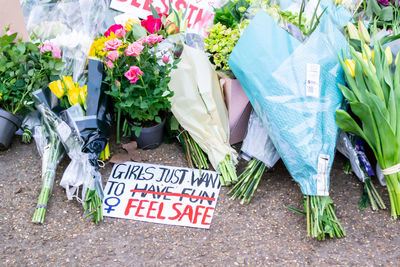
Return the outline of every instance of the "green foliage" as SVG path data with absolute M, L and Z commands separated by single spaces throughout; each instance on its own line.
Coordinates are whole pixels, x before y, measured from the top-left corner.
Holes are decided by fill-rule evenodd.
M 144 48 L 138 56 L 128 56 L 123 52 L 129 45 L 135 42 L 135 33 L 129 34 L 122 40 L 123 44 L 118 50 L 120 53 L 120 57 L 113 62 L 114 68 L 107 67 L 106 76 L 104 82 L 109 84 L 109 89 L 106 93 L 110 95 L 113 99 L 116 112 L 120 113 L 118 121 L 124 116 L 132 125 L 129 129 L 125 126 L 126 130 L 132 130 L 138 136 L 143 126 L 151 126 L 162 121 L 165 117 L 171 108 L 171 104 L 169 100 L 173 95 L 173 92 L 169 89 L 168 85 L 170 81 L 170 72 L 177 67 L 179 59 L 173 59 L 171 54 L 165 54 L 164 56 L 168 56 L 168 64 L 162 61 L 162 56 L 158 52 L 158 43 L 153 44 L 143 43 Z M 125 75 L 129 70 L 131 66 L 137 66 L 143 73 L 136 82 L 131 82 Z M 104 61 L 109 61 L 105 57 Z
M 233 28 L 237 26 L 244 18 L 244 16 L 252 1 L 248 0 L 230 0 L 224 5 L 220 8 L 216 8 L 215 11 L 214 24 L 218 24 L 219 23 L 227 27 L 228 28 Z
M 23 114 L 29 110 L 33 105 L 31 94 L 34 91 L 46 87 L 49 83 L 54 75 L 58 75 L 62 67 L 61 59 L 57 59 L 52 56 L 51 52 L 47 52 L 41 54 L 36 44 L 29 42 L 22 42 L 21 39 L 17 39 L 17 33 L 9 35 L 6 34 L 0 37 L 0 108 L 14 114 Z
M 249 24 L 249 20 L 245 20 L 236 27 L 234 28 L 228 28 L 220 23 L 214 25 L 208 29 L 209 33 L 208 37 L 205 40 L 205 48 L 212 56 L 210 59 L 212 63 L 216 65 L 217 70 L 230 71 L 230 66 L 229 68 L 228 61 L 229 57 L 241 35 L 245 27 Z

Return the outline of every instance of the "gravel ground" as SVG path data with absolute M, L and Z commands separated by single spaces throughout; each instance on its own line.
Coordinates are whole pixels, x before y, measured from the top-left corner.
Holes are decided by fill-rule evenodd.
M 349 265 L 366 266 L 377 265 L 392 266 L 400 264 L 400 223 L 391 219 L 389 210 L 374 212 L 368 209 L 362 212 L 358 210 L 358 201 L 363 187 L 354 176 L 346 176 L 342 170 L 346 161 L 339 154 L 336 158 L 331 175 L 331 196 L 336 206 L 336 214 L 348 233 L 345 238 L 319 242 L 306 237 L 306 224 L 305 217 L 287 209 L 286 204 L 300 209 L 302 196 L 298 186 L 291 178 L 283 164 L 279 162 L 276 167 L 266 173 L 251 204 L 246 206 L 240 205 L 238 201 L 233 201 L 226 195 L 227 189 L 222 188 L 210 230 L 164 225 L 106 217 L 102 223 L 95 225 L 88 219 L 82 216 L 83 212 L 82 206 L 75 201 L 68 201 L 62 188 L 58 185 L 63 169 L 68 165 L 68 160 L 64 160 L 58 170 L 54 187 L 44 225 L 35 225 L 30 222 L 41 186 L 40 176 L 41 168 L 41 161 L 34 144 L 24 145 L 15 137 L 12 147 L 7 151 L 0 152 L 0 205 L 1 209 L 0 222 L 0 265 L 7 266 L 127 266 L 158 265 L 189 266 L 214 265 L 220 266 L 247 265 Z M 183 152 L 177 144 L 163 145 L 154 151 L 141 151 L 140 161 L 176 166 L 186 166 Z M 105 183 L 113 165 L 109 163 L 101 171 Z M 385 189 L 375 185 L 388 206 L 389 200 Z M 242 161 L 239 168 L 243 168 Z

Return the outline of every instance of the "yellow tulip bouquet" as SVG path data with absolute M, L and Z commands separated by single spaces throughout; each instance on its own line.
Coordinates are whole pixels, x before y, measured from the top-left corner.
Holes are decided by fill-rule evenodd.
M 390 199 L 392 217 L 396 219 L 400 212 L 400 155 L 399 151 L 400 145 L 400 67 L 398 63 L 399 53 L 393 63 L 393 57 L 390 46 L 382 47 L 386 44 L 375 40 L 373 50 L 367 44 L 369 39 L 362 38 L 362 35 L 358 35 L 358 39 L 361 43 L 361 48 L 358 52 L 354 47 L 350 46 L 351 54 L 351 58 L 347 58 L 344 54 L 340 59 L 341 64 L 344 70 L 347 82 L 347 86 L 339 85 L 340 89 L 350 105 L 351 110 L 360 122 L 359 123 L 348 113 L 344 110 L 338 110 L 336 113 L 336 120 L 340 128 L 345 131 L 355 133 L 365 140 L 372 149 L 385 177 Z M 353 27 L 351 26 L 347 27 L 353 32 L 353 37 L 357 37 Z
M 61 102 L 61 106 L 64 108 L 68 108 L 78 103 L 80 104 L 83 109 L 87 109 L 86 108 L 87 86 L 85 85 L 81 87 L 73 81 L 72 77 L 68 76 L 63 76 L 61 80 L 52 81 L 49 85 L 49 89 L 59 98 Z

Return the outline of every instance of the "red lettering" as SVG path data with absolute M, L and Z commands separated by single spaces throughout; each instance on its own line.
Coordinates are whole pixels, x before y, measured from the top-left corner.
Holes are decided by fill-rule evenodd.
M 175 4 L 175 6 L 178 11 L 182 8 L 186 8 L 187 6 L 187 2 L 186 4 L 185 0 L 177 0 Z M 182 5 L 183 5 L 183 7 L 179 7 Z
M 129 213 L 131 208 L 137 207 L 136 205 L 132 205 L 132 202 L 136 201 L 140 201 L 137 199 L 129 199 L 128 203 L 125 210 L 125 213 L 124 213 L 126 217 Z
M 199 206 L 196 206 L 194 217 L 193 224 L 196 224 L 197 222 L 198 215 L 199 216 L 203 214 L 204 213 L 199 212 L 200 207 L 202 209 L 206 208 L 204 207 L 206 206 L 197 205 Z
M 184 216 L 188 216 L 190 222 L 192 222 L 193 218 L 193 207 L 192 209 L 191 205 L 187 205 L 184 210 L 182 214 L 178 220 L 179 221 L 181 221 L 182 220 Z
M 135 216 L 138 217 L 144 217 L 144 215 L 141 215 L 139 214 L 140 210 L 144 209 L 146 208 L 141 205 L 145 202 L 150 202 L 147 200 L 141 200 L 139 203 L 139 205 L 136 211 Z
M 153 0 L 145 0 L 145 2 L 143 8 L 143 9 L 147 11 L 151 11 L 150 4 L 151 3 L 153 3 Z
M 198 13 L 195 21 L 193 25 L 199 23 L 199 29 L 204 28 L 206 23 L 212 18 L 213 14 L 207 11 L 205 11 L 204 17 L 203 15 L 202 17 L 204 9 L 200 9 Z
M 163 210 L 164 203 L 161 202 L 159 207 L 159 211 L 157 215 L 157 219 L 159 219 L 163 220 L 167 217 L 161 215 Z
M 190 20 L 191 22 L 191 18 L 192 16 L 194 11 L 199 9 L 197 8 L 199 7 L 194 6 L 191 4 L 190 3 L 189 8 L 190 9 L 189 13 L 187 21 L 188 21 L 188 26 L 189 28 L 191 27 Z
M 164 11 L 161 12 L 160 10 L 160 13 L 167 13 L 168 15 L 168 10 L 169 8 L 167 4 L 166 5 L 166 0 L 161 0 L 162 3 L 164 7 Z M 171 0 L 171 4 L 172 2 L 172 0 Z
M 203 218 L 201 222 L 202 225 L 210 225 L 210 223 L 207 223 L 205 222 L 207 218 L 211 218 L 212 217 L 211 215 L 207 215 L 208 211 L 210 210 L 214 210 L 214 208 L 212 207 L 207 207 L 204 214 Z
M 157 218 L 154 216 L 150 216 L 151 211 L 154 211 L 158 209 L 153 208 L 153 206 L 155 203 L 159 203 L 156 201 L 151 201 L 149 207 L 146 217 L 149 218 L 153 219 Z
M 138 0 L 132 0 L 131 5 L 136 7 L 140 7 L 141 4 L 136 1 Z
M 174 211 L 175 211 L 177 215 L 173 217 L 170 217 L 167 219 L 171 220 L 175 220 L 179 218 L 181 214 L 180 210 L 176 207 L 179 205 L 181 206 L 183 204 L 179 203 L 174 203 L 172 207 Z

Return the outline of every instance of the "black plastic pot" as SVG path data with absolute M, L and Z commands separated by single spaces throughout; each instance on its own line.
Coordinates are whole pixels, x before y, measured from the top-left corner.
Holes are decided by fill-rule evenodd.
M 21 118 L 2 109 L 0 109 L 0 150 L 4 150 L 8 148 L 16 131 L 18 130 L 22 123 L 22 122 Z
M 132 137 L 131 139 L 137 142 L 137 147 L 143 149 L 154 149 L 156 148 L 162 143 L 163 139 L 165 120 L 165 118 L 161 123 L 151 127 L 143 127 L 139 136 L 138 138 L 134 133 L 132 133 Z

